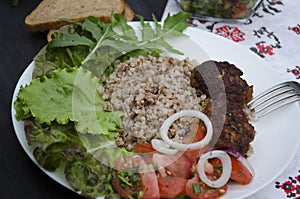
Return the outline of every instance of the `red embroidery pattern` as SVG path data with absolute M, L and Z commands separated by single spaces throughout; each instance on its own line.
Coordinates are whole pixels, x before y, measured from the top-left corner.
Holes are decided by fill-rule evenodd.
M 298 24 L 298 25 L 290 27 L 288 29 L 294 32 L 298 35 L 300 34 L 300 24 Z
M 274 5 L 273 6 L 277 4 L 278 5 L 283 5 L 283 2 L 282 1 L 274 0 L 267 0 L 267 1 L 270 5 Z
M 258 53 L 266 55 L 272 55 L 270 56 L 274 55 L 273 48 L 273 47 L 269 45 L 265 45 L 265 42 L 261 41 L 263 42 L 256 43 L 256 47 L 258 48 Z
M 279 189 L 285 192 L 287 198 L 296 199 L 300 199 L 300 175 L 293 177 L 289 177 L 286 181 L 282 183 L 278 182 L 275 183 L 275 188 Z M 300 170 L 298 171 L 299 173 L 300 171 Z
M 237 42 L 243 41 L 245 40 L 244 35 L 245 37 L 245 33 L 241 31 L 236 27 L 232 27 L 228 25 L 224 25 L 224 26 L 219 27 L 215 29 L 217 31 L 215 32 L 218 36 L 219 35 L 232 40 L 232 41 Z
M 257 30 L 253 30 L 255 38 L 256 37 L 261 41 L 258 41 L 255 45 L 255 47 L 251 47 L 250 50 L 251 50 L 261 57 L 263 58 L 266 56 L 271 56 L 275 55 L 274 49 L 276 48 L 277 49 L 281 48 L 281 43 L 279 39 L 275 34 L 276 33 L 269 31 L 266 27 L 262 27 Z
M 300 79 L 300 67 L 299 66 L 295 66 L 295 68 L 293 69 L 287 69 L 287 72 L 291 73 L 297 78 L 295 79 Z

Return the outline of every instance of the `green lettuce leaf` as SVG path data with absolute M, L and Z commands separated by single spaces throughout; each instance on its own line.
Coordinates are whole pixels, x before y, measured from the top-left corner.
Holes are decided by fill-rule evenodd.
M 128 152 L 123 148 L 113 148 L 105 146 L 105 142 L 110 141 L 106 135 L 81 134 L 76 132 L 73 121 L 63 125 L 53 122 L 51 126 L 38 123 L 31 118 L 25 121 L 25 130 L 27 141 L 30 146 L 34 147 L 33 154 L 39 165 L 49 171 L 55 171 L 59 169 L 63 170 L 67 181 L 75 190 L 80 191 L 82 195 L 88 198 L 96 198 L 99 196 L 111 196 L 119 198 L 114 192 L 112 188 L 111 183 L 113 168 L 112 166 L 114 159 L 120 155 L 127 155 Z M 98 148 L 94 151 L 89 151 L 89 149 L 95 148 L 96 146 Z
M 74 84 L 74 79 L 77 73 L 77 71 L 68 72 L 65 70 L 54 72 L 51 78 L 45 77 L 32 80 L 29 85 L 24 86 L 21 87 L 16 100 L 14 104 L 16 111 L 16 119 L 21 120 L 33 116 L 38 122 L 43 123 L 51 124 L 51 122 L 56 120 L 59 124 L 64 124 L 68 123 L 70 119 L 74 120 L 72 114 L 72 95 Z
M 38 147 L 44 147 L 53 143 L 60 142 L 66 142 L 68 138 L 68 136 L 63 132 L 68 132 L 69 130 L 68 126 L 70 126 L 70 124 L 62 126 L 58 126 L 53 123 L 52 126 L 44 125 L 44 126 L 30 118 L 31 119 L 26 119 L 24 122 L 24 128 L 27 142 L 29 146 Z M 72 129 L 75 127 L 71 128 Z
M 30 84 L 24 87 L 21 87 L 14 105 L 16 112 L 16 118 L 19 120 L 26 119 L 32 116 L 38 123 L 45 123 L 49 125 L 55 120 L 58 124 L 66 124 L 70 121 L 76 122 L 76 127 L 77 131 L 82 133 L 103 134 L 109 134 L 110 131 L 116 131 L 121 123 L 122 112 L 105 112 L 102 108 L 104 102 L 97 92 L 98 80 L 97 78 L 93 77 L 91 73 L 81 68 L 78 68 L 68 72 L 66 69 L 56 71 L 49 77 L 38 78 L 33 80 Z

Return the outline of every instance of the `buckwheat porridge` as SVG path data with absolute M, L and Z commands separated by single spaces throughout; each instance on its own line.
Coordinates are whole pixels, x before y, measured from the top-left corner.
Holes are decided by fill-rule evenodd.
M 105 107 L 106 111 L 121 110 L 125 114 L 123 120 L 120 133 L 117 135 L 116 140 L 118 146 L 124 146 L 130 151 L 135 143 L 140 143 L 149 142 L 154 138 L 160 138 L 159 130 L 163 122 L 171 115 L 184 109 L 198 110 L 202 111 L 205 100 L 205 96 L 197 97 L 195 89 L 191 86 L 190 81 L 191 74 L 197 63 L 187 59 L 181 60 L 170 57 L 153 57 L 155 56 L 143 57 L 141 56 L 137 58 L 132 58 L 125 62 L 117 64 L 115 70 L 104 82 L 104 86 L 99 89 L 100 95 L 105 99 L 109 100 Z M 170 127 L 169 136 L 180 141 L 187 130 L 190 123 L 186 120 L 195 120 L 195 118 L 181 118 Z

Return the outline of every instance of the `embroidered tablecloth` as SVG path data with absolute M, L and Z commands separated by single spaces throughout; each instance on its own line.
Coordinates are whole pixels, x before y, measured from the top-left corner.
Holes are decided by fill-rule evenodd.
M 207 22 L 195 19 L 189 19 L 190 26 L 221 36 L 238 43 L 247 48 L 258 56 L 262 58 L 280 74 L 283 80 L 292 80 L 300 82 L 300 22 L 299 1 L 295 0 L 264 0 L 262 4 L 259 8 L 247 22 L 242 24 L 236 24 L 212 22 Z M 300 199 L 300 147 L 294 158 L 285 171 L 273 182 L 260 191 L 246 199 L 282 199 L 286 198 L 295 199 Z M 171 14 L 177 13 L 180 9 L 174 0 L 169 0 L 164 11 L 163 20 L 169 12 Z

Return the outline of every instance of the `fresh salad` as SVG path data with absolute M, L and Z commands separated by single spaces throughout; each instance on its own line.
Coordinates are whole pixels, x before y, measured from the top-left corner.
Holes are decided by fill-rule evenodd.
M 146 23 L 140 15 L 140 26 L 138 34 L 134 28 L 130 26 L 122 15 L 116 14 L 111 15 L 111 24 L 102 23 L 97 18 L 89 17 L 82 23 L 64 19 L 75 26 L 71 32 L 56 35 L 36 56 L 31 82 L 21 87 L 14 103 L 17 120 L 23 121 L 28 145 L 31 146 L 33 155 L 40 166 L 49 171 L 55 171 L 59 168 L 63 169 L 65 177 L 72 188 L 86 198 L 204 198 L 217 198 L 225 194 L 227 189 L 227 184 L 230 179 L 242 184 L 247 184 L 251 182 L 254 173 L 245 159 L 235 151 L 226 148 L 218 149 L 208 149 L 206 139 L 211 137 L 211 128 L 204 117 L 205 125 L 199 124 L 191 126 L 191 139 L 193 148 L 185 148 L 185 144 L 167 143 L 168 136 L 164 135 L 166 140 L 155 140 L 151 143 L 136 144 L 131 152 L 115 145 L 115 137 L 119 130 L 124 113 L 120 111 L 106 111 L 104 107 L 106 101 L 100 97 L 97 89 L 102 85 L 102 78 L 113 73 L 116 60 L 123 61 L 133 57 L 152 55 L 159 56 L 164 52 L 182 54 L 167 42 L 167 38 L 186 36 L 182 33 L 188 26 L 186 19 L 192 16 L 184 11 L 172 16 L 168 16 L 161 25 L 153 16 L 154 24 Z M 166 129 L 171 124 L 165 124 Z
M 261 0 L 207 0 L 177 0 L 180 6 L 184 11 L 189 12 L 195 15 L 196 16 L 204 16 L 217 18 L 232 19 L 243 19 L 249 16 Z

